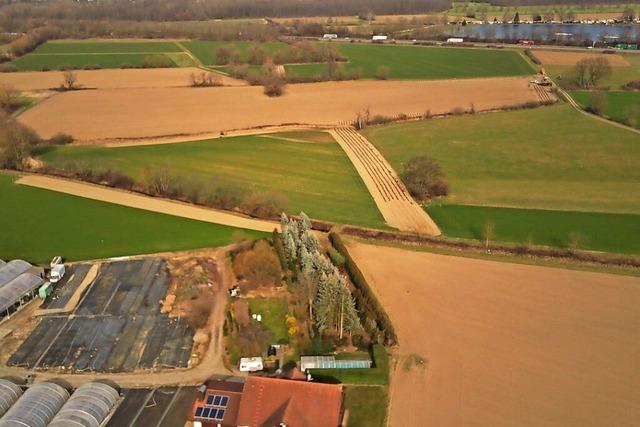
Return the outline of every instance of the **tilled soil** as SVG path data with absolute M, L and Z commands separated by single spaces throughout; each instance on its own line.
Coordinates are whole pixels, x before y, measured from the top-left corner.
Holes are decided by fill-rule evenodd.
M 640 312 L 637 308 L 640 297 L 640 278 L 488 261 L 370 245 L 350 243 L 350 251 L 394 323 L 399 339 L 391 390 L 390 426 L 447 425 L 479 425 L 494 426 L 517 425 L 633 425 L 640 417 L 638 361 L 640 357 Z
M 76 91 L 57 94 L 22 114 L 19 119 L 25 124 L 30 126 L 43 137 L 50 137 L 59 132 L 69 134 L 81 141 L 130 140 L 169 136 L 189 136 L 263 126 L 297 123 L 320 125 L 340 125 L 354 120 L 357 113 L 368 108 L 372 115 L 424 114 L 427 110 L 432 114 L 446 113 L 455 108 L 479 111 L 540 100 L 539 96 L 529 84 L 530 77 L 429 81 L 355 81 L 289 85 L 283 97 L 271 98 L 264 95 L 262 87 L 176 88 L 144 88 Z

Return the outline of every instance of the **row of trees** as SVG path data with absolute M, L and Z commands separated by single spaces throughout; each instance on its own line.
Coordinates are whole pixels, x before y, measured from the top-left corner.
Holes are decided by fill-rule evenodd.
M 283 245 L 288 263 L 299 271 L 298 281 L 308 301 L 310 319 L 317 327 L 320 332 L 335 332 L 342 338 L 344 332 L 353 332 L 361 327 L 354 300 L 348 288 L 348 282 L 322 250 L 318 241 L 312 233 L 310 219 L 302 212 L 299 220 L 289 218 L 283 213 L 281 217 L 281 231 Z
M 285 48 L 276 51 L 272 54 L 262 45 L 255 43 L 248 47 L 246 57 L 242 53 L 235 45 L 231 44 L 222 46 L 214 50 L 214 54 L 216 65 L 227 65 L 232 64 L 237 65 L 241 64 L 260 65 L 271 63 L 280 65 L 284 64 L 305 63 L 318 63 L 344 61 L 347 59 L 337 50 L 336 46 L 313 43 L 306 41 L 294 43 Z

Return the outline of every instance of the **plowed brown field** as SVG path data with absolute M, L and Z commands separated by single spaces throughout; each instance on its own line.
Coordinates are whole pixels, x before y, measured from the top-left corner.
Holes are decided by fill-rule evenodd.
M 628 66 L 632 65 L 622 56 L 617 54 L 603 54 L 583 52 L 553 51 L 535 50 L 534 54 L 544 65 L 574 65 L 579 61 L 586 58 L 596 58 L 601 57 L 607 59 L 611 66 Z
M 114 89 L 119 88 L 155 88 L 184 87 L 190 85 L 190 74 L 195 73 L 202 73 L 199 68 L 168 68 L 166 69 L 146 69 L 80 70 L 74 71 L 78 79 L 78 84 L 84 88 Z M 63 73 L 59 71 L 48 71 L 46 72 L 30 72 L 0 73 L 0 84 L 8 84 L 21 91 L 45 90 L 59 87 L 63 80 Z M 223 84 L 229 86 L 245 86 L 245 82 L 221 75 Z
M 350 251 L 389 314 L 399 336 L 399 359 L 392 376 L 390 426 L 449 426 L 472 425 L 495 426 L 536 426 L 635 425 L 640 418 L 640 376 L 639 371 L 640 349 L 640 278 L 487 261 L 361 244 L 349 244 Z M 427 359 L 425 364 L 416 363 L 418 356 Z
M 402 113 L 417 114 L 430 110 L 432 114 L 443 113 L 457 107 L 468 109 L 472 103 L 477 111 L 539 100 L 537 93 L 529 87 L 528 78 L 514 78 L 471 79 L 435 81 L 360 81 L 289 85 L 283 97 L 271 98 L 264 95 L 262 87 L 179 88 L 75 91 L 59 94 L 20 115 L 20 120 L 33 128 L 43 137 L 49 137 L 58 132 L 70 134 L 80 141 L 151 138 L 165 136 L 210 134 L 222 131 L 288 123 L 338 125 L 354 119 L 357 112 L 369 106 L 372 114 L 394 115 Z

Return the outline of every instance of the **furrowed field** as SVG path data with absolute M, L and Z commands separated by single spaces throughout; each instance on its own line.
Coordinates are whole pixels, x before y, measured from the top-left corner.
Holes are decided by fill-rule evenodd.
M 445 232 L 454 236 L 478 238 L 487 221 L 495 222 L 495 238 L 527 244 L 532 233 L 534 243 L 568 246 L 572 238 L 585 248 L 636 253 L 637 216 L 600 215 L 595 213 L 640 214 L 640 147 L 637 134 L 585 117 L 567 106 L 553 106 L 526 111 L 506 112 L 414 122 L 369 128 L 364 133 L 382 152 L 395 168 L 401 171 L 405 162 L 414 156 L 425 154 L 435 158 L 441 166 L 451 187 L 451 195 L 444 202 L 448 204 L 535 209 L 541 210 L 473 211 L 479 215 L 472 215 L 466 206 L 428 208 Z M 541 235 L 529 228 L 532 220 L 534 224 L 549 223 L 550 230 Z M 555 213 L 544 210 L 560 210 L 568 212 Z M 576 211 L 574 221 L 567 218 Z
M 53 254 L 59 254 L 70 260 L 77 260 L 181 250 L 225 245 L 231 243 L 236 235 L 240 232 L 249 237 L 261 237 L 262 233 L 192 220 L 91 200 L 60 193 L 14 184 L 14 177 L 0 174 L 0 196 L 4 202 L 0 206 L 0 217 L 3 221 L 3 230 L 0 242 L 0 259 L 22 258 L 32 262 L 43 263 L 49 260 Z
M 362 78 L 376 78 L 378 74 L 378 67 L 382 65 L 389 68 L 389 79 L 434 79 L 488 77 L 523 75 L 531 74 L 535 72 L 517 51 L 480 49 L 432 47 L 364 44 L 356 43 L 335 43 L 339 50 L 348 60 L 344 65 L 347 70 L 357 68 L 362 68 Z M 293 72 L 302 75 L 311 75 L 321 73 L 324 66 L 320 64 L 305 64 L 286 66 L 287 72 Z
M 290 212 L 296 213 L 304 211 L 314 218 L 335 222 L 377 227 L 384 225 L 382 218 L 359 176 L 338 144 L 323 133 L 294 133 L 270 136 L 246 136 L 185 143 L 116 148 L 104 148 L 88 146 L 75 146 L 61 147 L 45 154 L 42 158 L 54 167 L 67 168 L 75 164 L 83 164 L 93 168 L 110 168 L 126 174 L 137 180 L 144 180 L 146 170 L 170 165 L 170 173 L 211 184 L 222 183 L 255 191 L 275 190 L 287 197 Z
M 111 68 L 142 67 L 147 56 L 154 55 L 160 55 L 168 57 L 174 66 L 190 66 L 195 65 L 190 57 L 174 42 L 147 41 L 120 41 L 110 40 L 64 41 L 50 41 L 40 46 L 33 52 L 19 58 L 11 63 L 21 71 L 37 71 L 45 69 L 76 68 Z

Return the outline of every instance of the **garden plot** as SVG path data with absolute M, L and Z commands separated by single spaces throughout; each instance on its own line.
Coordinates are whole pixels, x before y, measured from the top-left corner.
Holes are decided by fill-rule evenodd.
M 102 266 L 96 278 L 72 314 L 45 316 L 37 327 L 10 358 L 7 365 L 41 369 L 58 368 L 76 372 L 88 371 L 105 372 L 128 372 L 142 369 L 187 367 L 192 345 L 193 330 L 184 319 L 172 318 L 160 313 L 159 301 L 166 295 L 169 278 L 164 260 L 157 258 L 148 258 L 139 260 L 113 262 Z

